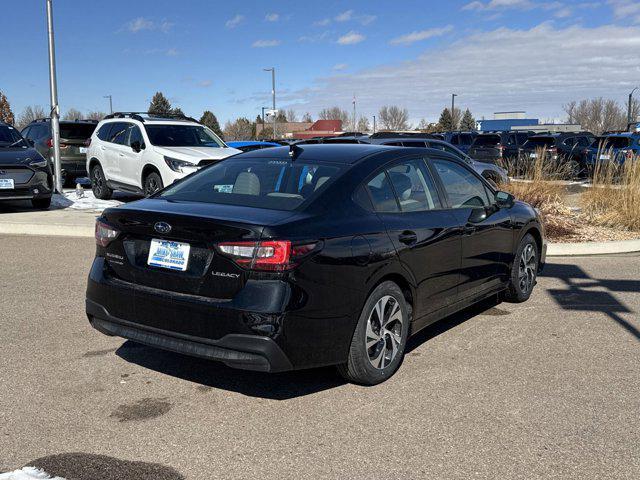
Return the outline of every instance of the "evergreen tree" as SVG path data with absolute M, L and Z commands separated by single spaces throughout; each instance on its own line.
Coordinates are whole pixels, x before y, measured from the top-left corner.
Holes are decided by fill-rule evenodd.
M 9 102 L 7 98 L 4 93 L 0 91 L 0 120 L 13 126 L 15 118 Z
M 174 107 L 176 108 L 172 108 L 170 113 L 173 115 L 176 115 L 185 116 L 184 112 L 178 107 Z
M 262 118 L 260 115 L 257 115 L 255 122 L 257 124 L 261 124 L 263 123 Z
M 218 121 L 215 115 L 210 110 L 206 110 L 200 118 L 199 122 L 209 128 L 221 138 L 224 139 L 223 134 Z
M 450 110 L 446 107 L 442 112 L 439 119 L 438 126 L 439 130 L 446 131 L 450 131 L 455 129 L 454 124 L 453 126 L 453 121 Z
M 460 130 L 465 131 L 472 131 L 476 130 L 476 122 L 474 118 L 468 108 L 464 112 L 462 119 L 460 123 Z
M 148 114 L 159 115 L 164 115 L 172 113 L 172 108 L 170 103 L 168 99 L 160 92 L 156 92 L 151 101 L 148 110 Z
M 288 122 L 288 120 L 286 114 L 286 113 L 280 110 L 281 111 L 278 111 L 276 118 L 277 123 L 284 123 Z

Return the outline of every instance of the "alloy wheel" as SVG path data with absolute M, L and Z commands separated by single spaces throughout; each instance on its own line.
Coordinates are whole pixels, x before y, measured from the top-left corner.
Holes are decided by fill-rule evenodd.
M 154 177 L 152 177 L 147 180 L 145 192 L 146 196 L 150 196 L 159 190 L 160 188 L 157 181 Z
M 104 181 L 99 168 L 94 168 L 92 178 L 91 177 L 92 183 L 92 187 L 95 192 L 97 196 L 101 195 L 103 187 Z
M 522 293 L 527 293 L 534 287 L 537 266 L 536 257 L 536 252 L 534 246 L 529 242 L 525 247 L 521 255 L 519 262 L 519 286 Z
M 375 369 L 383 369 L 393 362 L 398 353 L 402 340 L 402 334 L 404 318 L 399 304 L 394 297 L 387 295 L 379 299 L 372 310 L 367 320 L 365 345 L 370 363 Z

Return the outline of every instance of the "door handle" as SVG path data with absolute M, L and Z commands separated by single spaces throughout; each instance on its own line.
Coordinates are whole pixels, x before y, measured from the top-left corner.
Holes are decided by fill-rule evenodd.
M 406 230 L 408 231 L 403 231 L 399 236 L 398 238 L 400 242 L 406 245 L 416 244 L 417 240 L 417 236 L 415 232 Z
M 477 231 L 478 227 L 472 224 L 467 224 L 463 229 L 463 234 L 467 235 L 471 235 Z

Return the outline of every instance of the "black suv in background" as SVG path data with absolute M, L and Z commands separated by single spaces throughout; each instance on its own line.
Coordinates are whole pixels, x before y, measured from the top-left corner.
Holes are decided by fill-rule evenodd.
M 478 132 L 460 131 L 453 131 L 449 132 L 444 132 L 442 135 L 444 136 L 443 140 L 455 146 L 460 150 L 468 154 L 471 146 L 474 140 L 478 136 Z
M 46 209 L 50 206 L 53 187 L 53 179 L 49 160 L 36 151 L 29 140 L 24 139 L 14 127 L 0 121 L 0 200 L 30 200 L 34 207 L 40 209 Z
M 484 133 L 477 135 L 470 146 L 468 154 L 473 158 L 483 162 L 496 163 L 502 160 L 517 158 L 519 152 L 519 148 L 526 142 L 531 133 L 523 131 L 498 131 Z
M 521 150 L 521 159 L 535 159 L 543 149 L 546 154 L 548 159 L 572 163 L 572 175 L 580 175 L 586 173 L 586 165 L 583 153 L 586 148 L 595 140 L 595 136 L 589 132 L 581 132 L 577 133 L 573 132 L 563 132 L 561 133 L 550 133 L 534 135 L 528 138 Z
M 60 147 L 62 170 L 62 178 L 65 186 L 73 186 L 77 177 L 87 177 L 86 164 L 86 147 L 85 142 L 92 136 L 98 122 L 94 120 L 76 120 L 74 121 L 60 121 Z M 53 159 L 53 143 L 51 129 L 51 122 L 49 118 L 43 118 L 32 122 L 21 131 L 22 136 L 32 141 L 35 147 L 42 156 L 48 159 Z

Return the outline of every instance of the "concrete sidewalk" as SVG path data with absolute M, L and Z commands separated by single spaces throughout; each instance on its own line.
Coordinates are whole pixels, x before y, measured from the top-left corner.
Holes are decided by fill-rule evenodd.
M 66 209 L 54 209 L 45 211 L 31 210 L 0 209 L 0 234 L 36 235 L 82 237 L 93 237 L 95 220 L 99 213 L 95 211 L 82 211 Z

